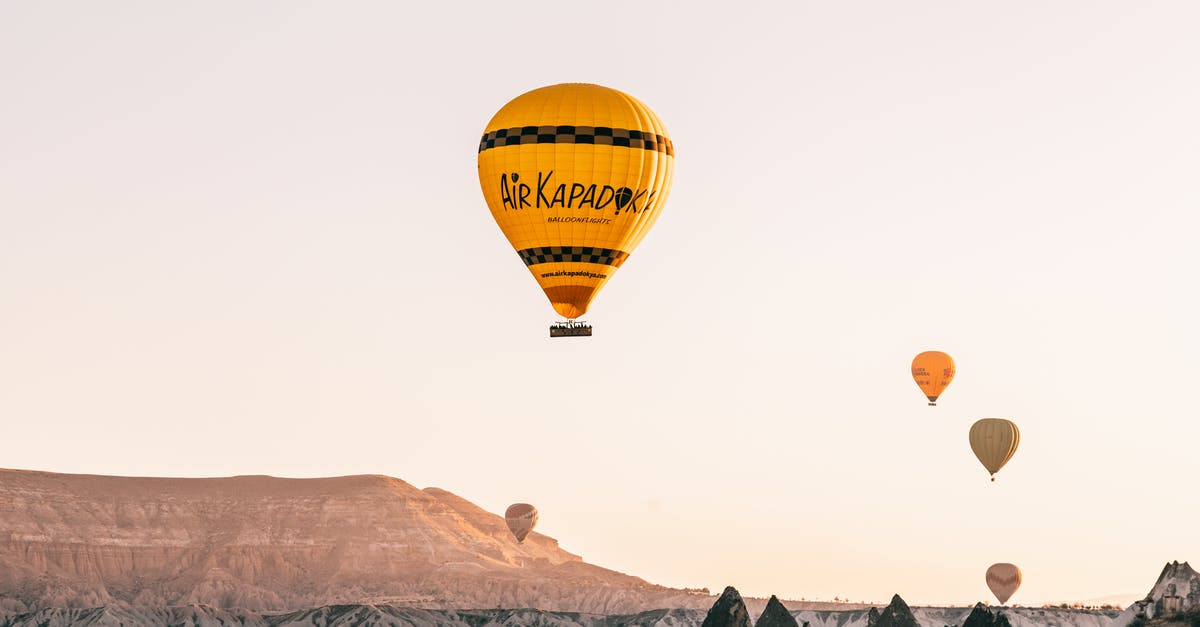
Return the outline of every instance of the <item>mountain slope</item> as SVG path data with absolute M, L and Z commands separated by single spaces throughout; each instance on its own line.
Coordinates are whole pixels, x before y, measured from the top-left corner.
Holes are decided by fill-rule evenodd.
M 691 609 L 657 610 L 625 615 L 605 615 L 571 612 L 554 612 L 532 609 L 500 610 L 430 610 L 379 605 L 337 605 L 280 613 L 260 613 L 237 609 L 223 610 L 202 606 L 163 608 L 133 608 L 45 609 L 20 615 L 0 616 L 0 627 L 54 627 L 72 625 L 90 625 L 94 627 L 141 625 L 204 627 L 347 627 L 366 624 L 379 626 L 416 627 L 588 627 L 701 627 L 707 616 L 705 610 Z M 1112 617 L 1082 611 L 1066 610 L 1037 611 L 1027 608 L 1005 609 L 1005 616 L 1011 620 L 1015 610 L 1021 618 L 1010 623 L 1014 627 L 1098 627 L 1112 624 Z M 865 627 L 868 623 L 867 610 L 833 611 L 807 611 L 789 612 L 801 625 L 807 622 L 810 627 Z M 929 613 L 918 607 L 912 613 L 921 627 L 939 627 L 962 624 L 972 611 L 965 608 L 944 608 L 950 611 Z
M 1173 561 L 1166 564 L 1154 586 L 1145 598 L 1131 605 L 1123 612 L 1118 620 L 1117 625 L 1129 625 L 1140 617 L 1148 619 L 1188 611 L 1200 610 L 1200 575 L 1186 562 Z
M 604 613 L 633 612 L 662 607 L 705 607 L 708 598 L 652 585 L 640 579 L 584 563 L 580 557 L 560 549 L 554 539 L 533 532 L 523 544 L 515 543 L 501 519 L 442 489 L 421 490 L 391 477 L 371 475 L 316 479 L 289 479 L 260 476 L 202 479 L 120 477 L 0 470 L 0 610 L 19 612 L 42 608 L 81 608 L 107 605 L 164 607 L 196 604 L 261 611 L 295 610 L 339 603 L 380 603 L 431 608 L 494 607 L 535 607 Z

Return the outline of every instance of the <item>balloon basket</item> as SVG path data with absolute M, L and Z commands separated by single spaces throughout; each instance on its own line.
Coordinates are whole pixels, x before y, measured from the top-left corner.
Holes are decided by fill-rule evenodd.
M 568 321 L 564 322 L 556 322 L 549 327 L 549 333 L 551 338 L 562 337 L 588 337 L 592 336 L 592 326 L 585 322 Z

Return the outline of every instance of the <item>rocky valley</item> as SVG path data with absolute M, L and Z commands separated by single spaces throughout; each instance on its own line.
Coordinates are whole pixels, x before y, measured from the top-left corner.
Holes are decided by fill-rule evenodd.
M 1031 627 L 1035 626 L 1118 627 L 1154 619 L 1158 625 L 1174 614 L 1200 608 L 1200 576 L 1185 563 L 1169 563 L 1146 598 L 1122 612 L 1035 608 L 910 607 L 897 596 L 885 607 L 743 598 L 731 587 L 718 597 L 704 591 L 672 589 L 589 564 L 536 531 L 517 544 L 502 519 L 449 492 L 435 488 L 419 489 L 395 478 L 373 475 L 312 479 L 290 479 L 260 476 L 201 479 L 120 477 L 0 470 L 0 627 L 76 625 L 315 626 L 352 625 L 624 627 L 638 625 L 670 627 L 782 627 L 854 627 Z

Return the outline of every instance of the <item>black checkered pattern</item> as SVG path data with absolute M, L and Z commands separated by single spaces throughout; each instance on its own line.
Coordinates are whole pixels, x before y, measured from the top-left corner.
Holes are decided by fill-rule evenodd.
M 578 262 L 600 264 L 616 267 L 620 267 L 630 253 L 613 249 L 588 247 L 551 246 L 531 248 L 518 251 L 519 255 L 527 266 L 555 262 Z
M 497 130 L 484 134 L 479 145 L 479 152 L 498 147 L 526 144 L 555 143 L 609 145 L 652 150 L 674 156 L 673 143 L 668 137 L 644 131 L 603 127 L 577 126 L 526 126 Z

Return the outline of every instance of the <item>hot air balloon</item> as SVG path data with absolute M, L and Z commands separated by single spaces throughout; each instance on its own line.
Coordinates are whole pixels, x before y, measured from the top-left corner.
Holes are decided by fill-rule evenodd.
M 508 507 L 505 513 L 505 520 L 508 527 L 519 543 L 522 543 L 535 526 L 538 520 L 538 513 L 535 507 L 529 504 L 523 503 L 517 503 Z
M 628 258 L 660 216 L 673 175 L 674 147 L 661 121 L 646 105 L 618 90 L 591 84 L 559 84 L 536 89 L 517 97 L 499 110 L 487 125 L 478 149 L 478 172 L 482 191 L 494 219 L 560 315 L 573 320 L 586 312 L 597 293 Z M 590 326 L 587 333 L 561 332 L 551 336 L 590 335 Z
M 1020 440 L 1020 435 L 1017 426 L 1009 420 L 996 418 L 984 418 L 974 423 L 970 430 L 969 439 L 972 450 L 980 461 L 992 476 L 992 481 L 996 480 L 994 476 L 1011 458 L 1016 451 Z
M 1022 573 L 1018 567 L 1009 563 L 995 563 L 987 569 L 985 579 L 989 588 L 1002 605 L 1006 604 L 1022 583 Z
M 919 354 L 913 359 L 911 367 L 913 378 L 927 398 L 930 406 L 935 406 L 938 398 L 952 380 L 955 374 L 955 364 L 950 355 L 939 351 L 927 351 Z

